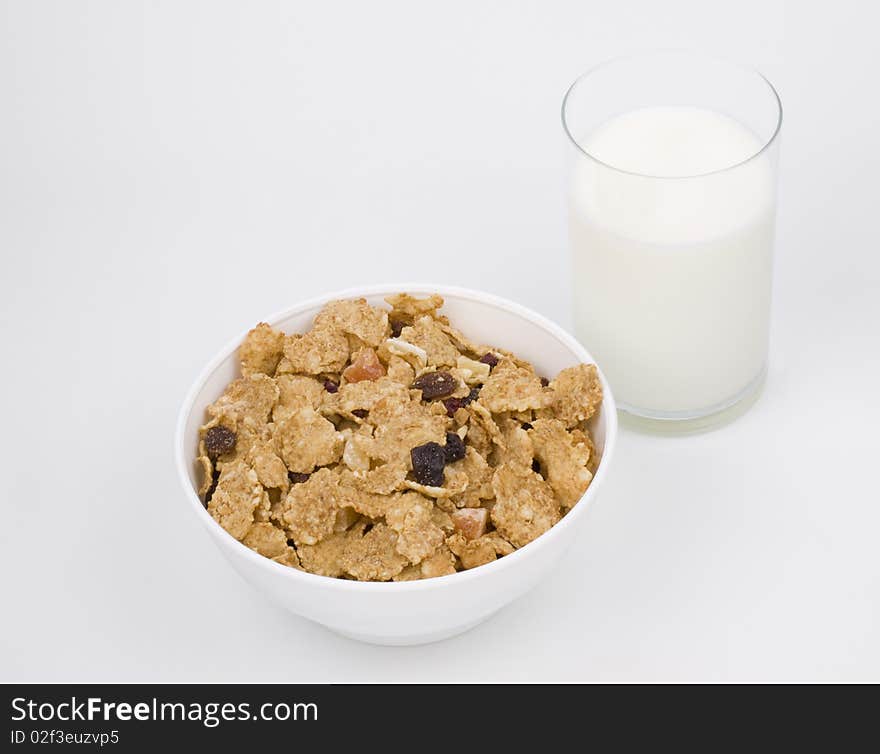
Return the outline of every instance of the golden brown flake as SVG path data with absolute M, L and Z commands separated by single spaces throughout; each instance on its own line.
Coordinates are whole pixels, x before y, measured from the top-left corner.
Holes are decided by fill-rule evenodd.
M 440 316 L 438 310 L 444 305 L 444 299 L 436 293 L 420 299 L 406 293 L 387 295 L 384 300 L 393 307 L 389 319 L 408 324 L 420 317 L 426 315 L 436 318 Z
M 333 533 L 339 506 L 340 495 L 337 474 L 326 468 L 317 471 L 306 482 L 292 485 L 282 505 L 281 519 L 288 533 L 298 545 L 302 544 L 313 545 Z
M 549 483 L 563 508 L 569 509 L 580 500 L 592 480 L 592 474 L 587 467 L 590 455 L 589 447 L 582 443 L 576 443 L 573 435 L 566 431 L 564 424 L 558 420 L 541 419 L 535 421 L 532 428 L 528 433 L 534 445 L 535 456 L 539 461 L 543 475 Z
M 256 424 L 263 424 L 267 422 L 270 414 L 279 396 L 279 390 L 273 379 L 263 374 L 258 373 L 234 380 L 221 397 L 207 408 L 207 414 L 236 431 L 245 419 L 250 419 Z
M 562 370 L 550 384 L 549 388 L 552 393 L 552 399 L 549 406 L 554 415 L 564 423 L 567 428 L 571 428 L 593 416 L 602 401 L 602 389 L 596 366 L 592 364 L 581 364 Z
M 288 550 L 287 537 L 284 531 L 270 523 L 260 522 L 252 525 L 242 540 L 243 544 L 268 558 L 274 558 L 282 555 Z
M 268 375 L 273 375 L 282 356 L 285 337 L 284 333 L 274 329 L 266 323 L 260 323 L 248 332 L 239 350 L 239 357 L 243 376 L 247 376 L 251 374 L 260 373 Z
M 261 484 L 267 488 L 278 488 L 286 492 L 289 485 L 287 466 L 277 452 L 276 444 L 274 439 L 254 445 L 250 452 L 253 467 Z
M 201 471 L 202 480 L 198 489 L 197 493 L 199 497 L 204 497 L 210 489 L 213 483 L 213 464 L 207 455 L 199 455 L 196 460 L 200 467 Z
M 350 353 L 348 337 L 341 330 L 316 327 L 303 335 L 287 336 L 284 347 L 284 355 L 287 360 L 284 366 L 285 370 L 311 375 L 340 372 L 346 365 Z
M 408 563 L 408 559 L 396 550 L 399 537 L 396 531 L 382 523 L 377 523 L 361 537 L 348 537 L 339 559 L 339 563 L 344 572 L 361 581 L 387 581 L 399 574 Z
M 495 532 L 490 533 L 473 540 L 468 540 L 461 532 L 457 532 L 445 540 L 451 552 L 458 556 L 464 569 L 469 569 L 492 562 L 500 555 L 510 554 L 514 549 L 510 544 Z
M 401 332 L 400 339 L 417 347 L 423 349 L 427 356 L 428 363 L 438 368 L 455 366 L 460 353 L 449 338 L 443 331 L 440 324 L 430 316 L 423 316 L 416 319 L 413 325 L 405 327 Z
M 208 504 L 208 511 L 217 522 L 236 539 L 243 539 L 254 521 L 254 510 L 263 501 L 264 491 L 258 480 L 256 472 L 243 462 L 225 464 L 220 475 L 217 487 Z
M 276 377 L 275 382 L 279 389 L 279 398 L 273 410 L 273 420 L 279 423 L 291 414 L 297 412 L 304 404 L 318 411 L 328 397 L 332 397 L 326 391 L 321 381 L 313 377 L 301 375 L 284 374 Z
M 410 563 L 416 564 L 433 553 L 444 541 L 444 533 L 435 523 L 432 515 L 433 503 L 418 493 L 408 493 L 397 496 L 393 505 L 388 508 L 385 515 L 386 523 L 398 533 L 397 551 L 409 559 Z
M 492 522 L 503 537 L 517 547 L 522 547 L 541 535 L 561 518 L 560 506 L 554 496 L 552 488 L 537 474 L 526 466 L 505 465 L 497 468 L 493 477 L 493 488 L 495 492 L 495 504 L 492 509 L 491 516 Z
M 356 337 L 363 345 L 377 347 L 389 334 L 388 313 L 382 309 L 371 307 L 364 298 L 363 299 L 335 301 L 328 303 L 315 318 L 315 328 L 341 332 Z
M 511 359 L 504 357 L 493 370 L 480 391 L 479 402 L 489 411 L 493 413 L 539 409 L 547 405 L 551 396 L 541 384 L 540 379 L 531 369 L 516 364 Z
M 407 469 L 411 468 L 410 452 L 412 448 L 431 442 L 445 445 L 445 436 L 449 420 L 441 403 L 425 404 L 411 398 L 406 403 L 387 396 L 376 403 L 370 413 L 370 422 L 376 426 L 372 451 L 373 458 L 399 466 L 404 465 Z
M 307 406 L 302 406 L 297 412 L 290 415 L 278 425 L 276 431 L 279 436 L 281 455 L 289 470 L 298 473 L 310 473 L 318 466 L 323 466 L 337 462 L 340 458 L 343 448 L 343 438 L 332 423 Z

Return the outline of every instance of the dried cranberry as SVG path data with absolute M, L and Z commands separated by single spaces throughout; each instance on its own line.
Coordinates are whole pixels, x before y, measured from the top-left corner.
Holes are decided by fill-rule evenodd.
M 402 329 L 406 326 L 405 322 L 398 320 L 391 320 L 390 322 L 392 337 L 396 338 L 400 336 Z
M 288 471 L 288 477 L 291 484 L 298 484 L 306 482 L 309 479 L 310 475 L 306 473 Z
M 446 434 L 446 442 L 444 450 L 446 462 L 450 463 L 464 458 L 466 453 L 464 442 L 458 434 L 450 432 Z
M 448 396 L 457 388 L 458 384 L 457 380 L 449 372 L 443 371 L 437 371 L 424 374 L 419 377 L 412 383 L 411 388 L 421 390 L 422 394 L 422 399 L 427 401 Z
M 540 380 L 542 387 L 546 387 L 549 386 L 549 381 L 546 377 L 541 377 Z
M 468 395 L 462 398 L 451 397 L 444 400 L 443 403 L 446 408 L 448 417 L 453 417 L 457 410 L 466 406 L 478 398 L 480 387 L 473 387 Z
M 444 479 L 444 470 L 446 459 L 444 447 L 435 442 L 429 442 L 411 449 L 411 457 L 414 475 L 417 482 L 423 485 L 435 487 L 442 486 Z
M 370 412 L 366 409 L 354 409 L 351 413 L 355 416 L 362 419 L 367 417 Z
M 329 379 L 325 379 L 323 385 L 324 389 L 329 393 L 333 394 L 337 392 L 339 388 L 339 384 L 334 381 Z
M 457 410 L 464 406 L 464 399 L 452 397 L 444 400 L 443 403 L 449 417 L 453 417 Z
M 206 433 L 204 440 L 207 453 L 209 457 L 215 459 L 221 455 L 232 451 L 236 445 L 236 433 L 224 426 L 219 425 L 210 428 Z
M 490 369 L 495 367 L 498 364 L 499 360 L 497 356 L 491 352 L 488 352 L 479 359 L 479 362 L 490 365 Z

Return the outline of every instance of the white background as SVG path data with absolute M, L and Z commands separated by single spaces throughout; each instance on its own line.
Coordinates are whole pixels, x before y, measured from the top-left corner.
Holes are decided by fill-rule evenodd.
M 59 681 L 834 680 L 880 679 L 880 264 L 878 258 L 877 14 L 872 3 L 586 2 L 525 3 L 0 2 L 0 332 L 3 344 L 0 509 L 0 681 Z M 482 626 L 457 639 L 417 648 L 378 648 L 348 641 L 267 604 L 229 569 L 189 510 L 172 465 L 175 414 L 188 386 L 215 350 L 261 317 L 322 292 L 358 284 L 408 279 L 479 287 L 514 299 L 571 326 L 563 195 L 565 144 L 559 118 L 560 99 L 574 76 L 606 57 L 662 46 L 716 52 L 757 65 L 777 86 L 785 104 L 772 363 L 767 389 L 751 414 L 715 433 L 677 440 L 622 433 L 611 475 L 582 536 L 553 578 Z

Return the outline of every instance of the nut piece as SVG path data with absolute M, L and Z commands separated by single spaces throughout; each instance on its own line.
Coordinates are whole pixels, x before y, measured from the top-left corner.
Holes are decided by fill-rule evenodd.
M 452 511 L 450 515 L 456 530 L 460 532 L 467 540 L 474 540 L 482 536 L 485 532 L 488 519 L 488 510 L 484 508 L 464 508 Z

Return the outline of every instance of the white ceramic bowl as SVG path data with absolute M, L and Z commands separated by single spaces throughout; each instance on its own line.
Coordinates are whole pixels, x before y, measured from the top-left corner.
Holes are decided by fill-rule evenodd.
M 532 543 L 490 564 L 448 576 L 411 582 L 372 583 L 328 578 L 299 571 L 268 560 L 237 541 L 211 518 L 196 493 L 199 481 L 195 460 L 199 426 L 205 422 L 205 409 L 239 373 L 237 350 L 245 333 L 240 334 L 214 358 L 190 390 L 180 411 L 175 440 L 175 456 L 181 482 L 189 505 L 226 558 L 242 577 L 275 603 L 350 638 L 381 644 L 401 645 L 433 642 L 468 630 L 528 591 L 559 562 L 577 533 L 608 472 L 616 438 L 617 416 L 611 392 L 603 376 L 604 401 L 592 424 L 592 433 L 602 461 L 584 497 L 562 520 Z M 444 314 L 472 340 L 506 349 L 532 362 L 540 372 L 552 378 L 561 369 L 582 362 L 593 363 L 592 357 L 575 339 L 545 318 L 515 303 L 484 293 L 448 287 L 409 284 L 353 289 L 322 296 L 267 319 L 269 323 L 290 333 L 308 329 L 315 314 L 331 299 L 365 297 L 371 304 L 381 303 L 385 295 L 403 290 L 414 294 L 437 292 L 445 298 Z

